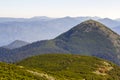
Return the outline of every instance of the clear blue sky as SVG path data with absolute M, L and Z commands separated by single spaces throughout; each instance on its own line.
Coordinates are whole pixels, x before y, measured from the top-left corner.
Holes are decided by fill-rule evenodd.
M 96 16 L 103 17 L 116 18 L 120 18 L 120 0 L 0 0 L 0 17 L 25 17 L 42 16 L 57 17 L 72 16 Z

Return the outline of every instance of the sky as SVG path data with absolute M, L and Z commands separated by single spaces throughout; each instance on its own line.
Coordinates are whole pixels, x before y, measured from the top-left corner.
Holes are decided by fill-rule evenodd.
M 104 18 L 106 17 L 114 19 L 116 18 L 120 18 L 120 0 L 0 0 L 0 17 L 18 17 L 27 18 L 35 16 L 40 16 L 57 17 L 62 17 L 69 16 L 73 17 L 82 16 L 96 16 Z

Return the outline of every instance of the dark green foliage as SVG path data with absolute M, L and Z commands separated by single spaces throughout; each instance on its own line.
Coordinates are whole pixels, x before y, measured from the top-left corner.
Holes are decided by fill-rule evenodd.
M 28 72 L 27 72 L 25 68 L 20 68 L 20 67 L 15 65 L 2 63 L 0 61 L 0 80 L 46 80 L 44 77 L 40 77 L 32 74 Z
M 104 60 L 99 59 L 95 57 L 84 56 L 69 54 L 46 54 L 42 55 L 36 56 L 29 58 L 28 58 L 16 64 L 24 66 L 30 69 L 36 69 L 38 71 L 42 71 L 53 76 L 59 80 L 67 80 L 65 79 L 72 80 L 84 80 L 82 79 L 89 80 L 120 80 L 120 67 L 117 66 L 112 64 L 113 63 L 108 62 Z M 110 64 L 110 67 L 113 67 L 113 69 L 109 71 L 106 72 L 107 75 L 99 75 L 92 72 L 96 71 L 100 66 L 104 66 L 103 62 L 106 62 Z

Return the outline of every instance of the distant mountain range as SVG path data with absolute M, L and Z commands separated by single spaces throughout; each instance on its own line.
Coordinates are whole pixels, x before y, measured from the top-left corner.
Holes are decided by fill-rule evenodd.
M 20 48 L 15 49 L 11 50 L 4 48 L 0 48 L 0 61 L 7 62 L 16 62 L 31 56 L 48 53 L 67 53 L 78 54 L 85 55 L 94 56 L 108 60 L 113 62 L 119 65 L 120 65 L 120 36 L 116 33 L 104 25 L 96 21 L 92 20 L 88 20 L 88 21 L 83 22 L 74 27 L 68 31 L 53 39 L 49 40 L 38 41 L 27 45 Z
M 3 46 L 4 48 L 11 49 L 19 48 L 23 46 L 28 45 L 30 43 L 23 41 L 20 40 L 16 40 L 11 43 L 7 45 Z
M 117 32 L 119 35 L 120 33 L 120 26 L 116 26 L 118 27 L 114 27 L 113 30 Z
M 117 18 L 117 20 L 113 20 L 108 18 L 90 17 L 71 17 L 67 16 L 69 17 L 57 18 L 51 18 L 44 16 L 39 17 L 38 15 L 38 17 L 26 18 L 7 18 L 1 17 L 0 20 L 0 41 L 1 39 L 0 44 L 1 46 L 6 45 L 15 40 L 21 40 L 31 42 L 37 41 L 39 40 L 50 39 L 54 38 L 64 32 L 68 31 L 69 29 L 83 21 L 90 19 L 96 20 L 104 24 L 110 28 L 114 30 L 114 31 L 119 33 L 119 32 L 118 28 L 120 29 L 120 27 L 117 26 L 120 26 L 120 22 Z M 118 27 L 117 29 L 115 29 L 113 28 Z

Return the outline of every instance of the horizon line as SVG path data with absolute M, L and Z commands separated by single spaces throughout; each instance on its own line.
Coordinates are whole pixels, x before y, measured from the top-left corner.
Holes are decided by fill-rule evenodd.
M 119 19 L 119 17 L 117 18 L 105 17 L 93 16 L 61 16 L 57 17 L 49 16 L 43 16 L 39 15 L 41 16 L 37 16 L 25 17 L 21 17 L 9 16 L 0 16 L 0 18 L 25 18 L 26 19 L 38 17 L 42 17 L 55 18 L 62 18 L 69 17 L 73 18 L 82 17 L 87 17 L 96 18 L 94 17 L 99 18 L 104 18 L 102 19 L 108 18 L 113 20 L 118 19 Z

